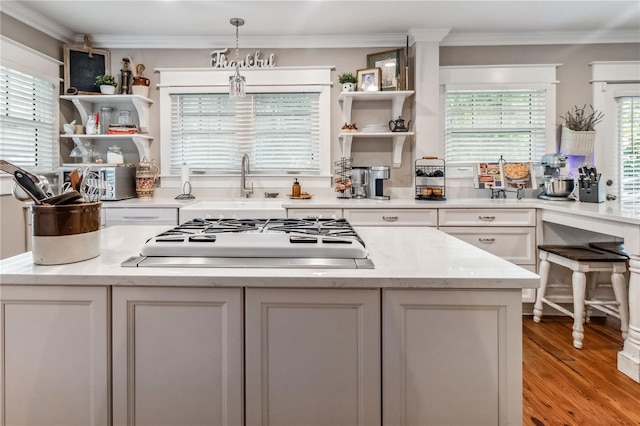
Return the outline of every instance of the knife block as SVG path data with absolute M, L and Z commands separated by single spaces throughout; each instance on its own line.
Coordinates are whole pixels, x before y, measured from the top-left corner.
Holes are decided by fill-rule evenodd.
M 599 175 L 598 181 L 594 182 L 589 180 L 579 180 L 579 189 L 578 196 L 580 201 L 583 202 L 599 203 L 604 202 L 605 198 L 605 193 L 604 182 Z

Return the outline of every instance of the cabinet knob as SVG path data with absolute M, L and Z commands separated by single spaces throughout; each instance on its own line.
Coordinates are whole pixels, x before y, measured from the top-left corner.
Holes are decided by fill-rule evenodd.
M 479 216 L 479 220 L 486 221 L 491 221 L 495 220 L 496 217 L 494 216 Z

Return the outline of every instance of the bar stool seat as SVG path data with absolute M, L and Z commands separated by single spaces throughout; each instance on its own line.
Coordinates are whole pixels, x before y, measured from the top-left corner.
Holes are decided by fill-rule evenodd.
M 538 245 L 539 250 L 541 285 L 537 291 L 533 318 L 534 322 L 540 322 L 543 310 L 543 303 L 551 306 L 561 312 L 572 317 L 574 321 L 572 334 L 574 347 L 581 349 L 584 336 L 585 308 L 587 309 L 586 320 L 590 318 L 590 308 L 596 309 L 619 318 L 621 322 L 621 332 L 623 339 L 627 337 L 629 318 L 628 295 L 627 283 L 624 274 L 627 269 L 628 256 L 594 249 L 586 246 L 566 245 Z M 550 300 L 554 295 L 546 293 L 549 289 L 548 282 L 551 263 L 565 267 L 573 271 L 570 285 L 572 289 L 573 301 L 573 312 Z M 596 288 L 601 287 L 597 282 L 597 272 L 609 272 L 611 276 L 611 285 L 614 295 L 612 299 L 595 299 Z M 587 273 L 591 273 L 589 282 L 587 286 Z M 553 287 L 562 286 L 566 288 L 567 284 L 554 285 Z
M 629 258 L 629 254 L 625 251 L 623 242 L 593 242 L 589 243 L 589 247 L 593 248 L 597 250 L 609 252 L 617 254 Z

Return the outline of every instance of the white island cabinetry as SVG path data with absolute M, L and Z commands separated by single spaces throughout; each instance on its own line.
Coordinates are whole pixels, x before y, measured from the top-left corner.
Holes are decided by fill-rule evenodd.
M 262 289 L 248 288 L 246 292 L 246 400 L 247 424 L 254 425 L 358 425 L 380 425 L 381 356 L 380 351 L 380 292 L 375 289 Z
M 243 415 L 242 308 L 242 289 L 211 288 L 114 287 L 113 295 L 113 425 L 158 425 L 162 424 L 199 425 L 209 424 L 230 425 L 242 424 Z
M 19 286 L 4 286 L 0 288 L 1 302 L 0 328 L 2 337 L 0 403 L 0 416 L 3 425 L 108 425 L 110 413 L 109 396 L 108 326 L 109 314 L 107 309 L 108 287 Z
M 521 328 L 521 297 L 519 291 L 465 291 L 383 290 L 383 395 L 383 425 L 390 425 L 513 425 L 522 423 L 521 362 L 522 351 Z

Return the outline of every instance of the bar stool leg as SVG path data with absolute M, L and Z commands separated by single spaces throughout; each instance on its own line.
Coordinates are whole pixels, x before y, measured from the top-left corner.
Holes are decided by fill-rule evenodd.
M 541 260 L 539 270 L 539 274 L 541 278 L 540 288 L 536 292 L 536 301 L 534 305 L 533 314 L 534 314 L 533 319 L 534 322 L 539 323 L 541 319 L 543 312 L 543 304 L 542 300 L 545 295 L 547 285 L 549 276 L 550 267 L 550 263 L 541 253 Z
M 628 334 L 629 318 L 628 298 L 626 281 L 624 275 L 614 269 L 614 271 L 611 275 L 612 286 L 616 300 L 619 303 L 618 308 L 618 312 L 620 317 L 622 338 L 626 339 Z
M 586 286 L 586 275 L 582 272 L 574 271 L 572 275 L 573 299 L 574 310 L 573 314 L 574 320 L 572 338 L 573 336 L 573 346 L 576 348 L 581 349 L 584 336 L 584 319 L 585 303 L 584 305 Z
M 598 272 L 592 272 L 587 275 L 587 285 L 585 297 L 585 300 L 590 300 L 594 297 L 596 288 L 597 286 Z M 586 305 L 585 310 L 585 322 L 589 324 L 593 311 L 593 309 L 591 305 Z

